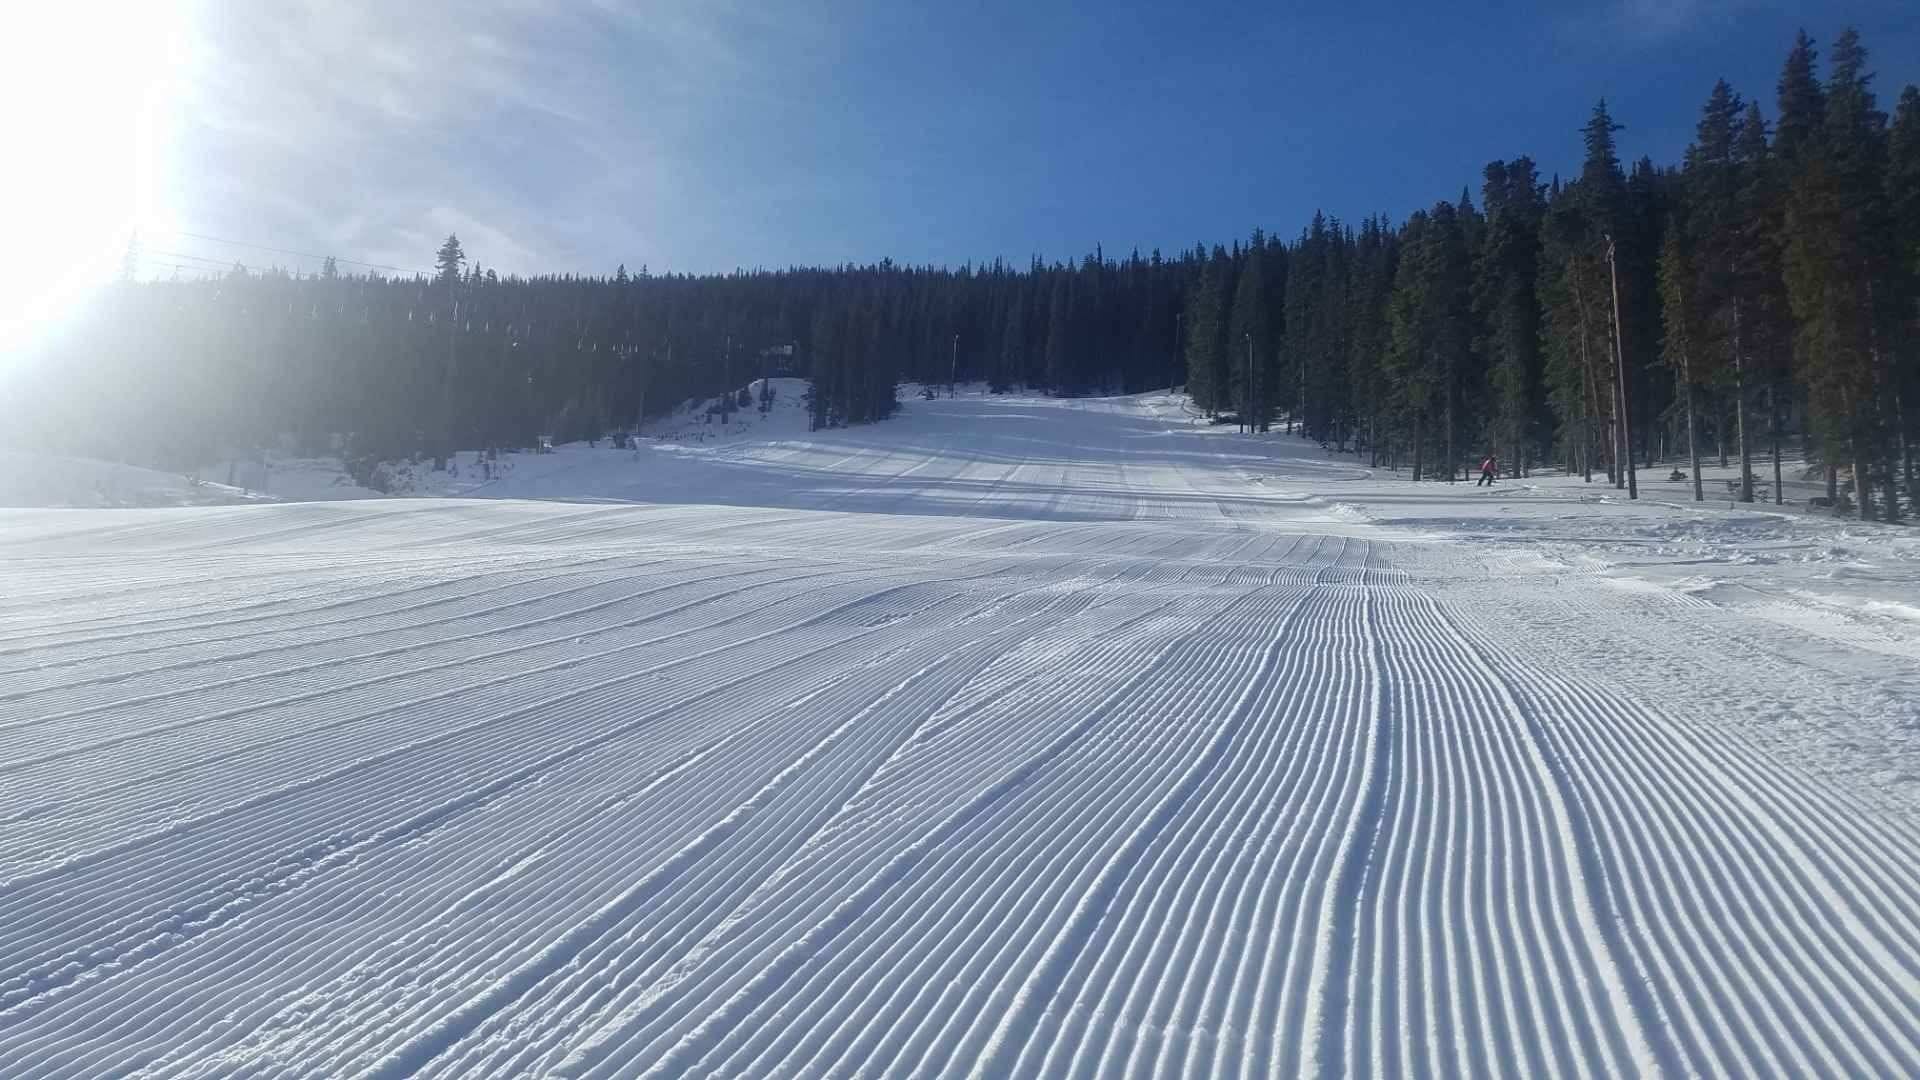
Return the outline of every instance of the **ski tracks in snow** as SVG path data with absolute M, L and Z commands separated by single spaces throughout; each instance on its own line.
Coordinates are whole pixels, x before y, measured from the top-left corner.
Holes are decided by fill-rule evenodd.
M 47 515 L 8 529 L 0 658 L 0 1071 L 21 1076 L 632 1076 L 1913 1075 L 1920 1067 L 1920 824 L 1759 743 L 1727 716 L 1580 662 L 1587 632 L 1645 624 L 1644 641 L 1680 641 L 1713 610 L 1529 573 L 1517 562 L 1298 526 L 1236 489 L 1202 441 L 1182 434 L 1100 458 L 1099 433 L 1125 416 L 1074 412 L 1091 448 L 1047 443 L 1056 463 L 1022 469 L 1011 445 L 946 458 L 849 455 L 816 509 L 431 503 Z M 1758 677 L 1764 641 L 1724 626 L 1733 664 Z

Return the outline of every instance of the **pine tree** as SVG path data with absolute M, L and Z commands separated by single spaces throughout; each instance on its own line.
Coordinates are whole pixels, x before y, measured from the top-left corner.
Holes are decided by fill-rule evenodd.
M 1556 421 L 1556 438 L 1569 471 L 1579 471 L 1590 481 L 1597 455 L 1611 482 L 1614 477 L 1613 457 L 1603 435 L 1613 391 L 1608 310 L 1602 302 L 1607 293 L 1605 269 L 1595 249 L 1593 229 L 1577 184 L 1561 187 L 1556 179 L 1542 222 L 1540 279 L 1537 288 L 1543 308 L 1542 343 L 1547 400 Z
M 1272 399 L 1271 379 L 1262 379 L 1262 358 L 1267 356 L 1273 345 L 1267 315 L 1265 265 L 1267 261 L 1266 245 L 1258 237 L 1246 252 L 1231 309 L 1231 322 L 1228 338 L 1233 351 L 1232 380 L 1232 398 L 1236 412 L 1244 423 L 1265 431 Z M 1253 364 L 1246 361 L 1249 355 L 1254 358 Z
M 1385 381 L 1386 356 L 1390 346 L 1389 305 L 1393 290 L 1396 250 L 1395 240 L 1384 216 L 1363 222 L 1353 257 L 1354 274 L 1348 296 L 1348 396 L 1358 429 L 1369 453 L 1370 465 L 1379 465 L 1382 425 L 1389 402 Z
M 1027 332 L 1025 290 L 1016 288 L 1006 314 L 1001 341 L 998 366 L 989 370 L 989 390 L 996 394 L 1007 392 L 1026 367 L 1025 349 Z
M 1651 468 L 1657 444 L 1655 418 L 1670 405 L 1671 382 L 1655 377 L 1662 339 L 1661 306 L 1657 270 L 1665 223 L 1673 210 L 1679 184 L 1676 172 L 1659 170 L 1644 154 L 1629 170 L 1626 186 L 1626 211 L 1617 240 L 1616 259 L 1625 348 L 1626 381 L 1631 409 L 1629 430 L 1635 435 L 1635 458 Z M 1630 484 L 1637 494 L 1637 482 L 1630 472 Z
M 1515 476 L 1522 475 L 1533 447 L 1532 412 L 1540 375 L 1540 303 L 1535 289 L 1539 275 L 1540 230 L 1543 213 L 1542 192 L 1532 160 L 1523 157 L 1510 162 L 1493 161 L 1485 167 L 1482 199 L 1486 215 L 1482 241 L 1475 254 L 1473 305 L 1483 332 L 1475 348 L 1486 368 L 1492 401 L 1482 440 L 1504 457 Z
M 1624 128 L 1612 119 L 1604 99 L 1597 103 L 1583 131 L 1586 153 L 1580 181 L 1575 189 L 1589 232 L 1583 239 L 1585 245 L 1601 252 L 1617 252 L 1626 225 L 1626 184 L 1616 152 L 1614 133 Z M 1616 288 L 1613 272 L 1603 265 L 1593 284 L 1608 300 L 1598 305 L 1604 322 L 1610 327 L 1609 348 L 1613 359 L 1607 408 L 1612 466 L 1610 475 L 1616 489 L 1630 486 L 1632 469 L 1628 422 L 1631 406 L 1630 390 L 1626 380 L 1622 319 L 1615 317 L 1617 305 L 1610 301 Z
M 1896 249 L 1896 264 L 1909 279 L 1920 278 L 1920 88 L 1909 84 L 1902 92 L 1889 133 L 1886 181 L 1889 213 L 1893 220 Z
M 1697 276 L 1685 249 L 1684 230 L 1671 221 L 1666 229 L 1659 266 L 1665 333 L 1662 352 L 1663 361 L 1672 369 L 1677 385 L 1676 397 L 1680 406 L 1695 502 L 1702 501 L 1704 496 L 1700 467 L 1695 411 L 1697 385 L 1692 363 L 1693 345 L 1701 336 L 1697 329 L 1700 321 L 1692 294 Z
M 1903 89 L 1889 134 L 1886 185 L 1894 248 L 1892 259 L 1893 322 L 1897 355 L 1893 386 L 1895 412 L 1899 420 L 1897 435 L 1899 457 L 1909 505 L 1920 509 L 1920 449 L 1920 334 L 1920 88 L 1910 85 Z
M 1302 410 L 1307 436 L 1323 443 L 1345 441 L 1345 431 L 1352 421 L 1347 368 L 1348 350 L 1347 297 L 1349 286 L 1351 236 L 1338 220 L 1329 216 L 1326 235 L 1319 249 L 1320 265 L 1318 292 L 1312 303 L 1309 333 L 1312 357 L 1308 367 Z
M 1403 236 L 1404 251 L 1389 308 L 1392 340 L 1388 355 L 1389 376 L 1397 386 L 1402 428 L 1413 453 L 1414 479 L 1423 479 L 1430 441 L 1446 466 L 1448 481 L 1456 478 L 1459 459 L 1456 431 L 1458 383 L 1471 358 L 1472 332 L 1469 259 L 1460 219 L 1451 203 L 1440 202 L 1430 211 L 1410 218 Z
M 1825 95 L 1815 73 L 1817 54 L 1812 39 L 1802 30 L 1797 35 L 1777 85 L 1778 117 L 1775 130 L 1774 152 L 1789 172 L 1798 168 L 1803 158 L 1815 152 L 1824 122 Z
M 1789 380 L 1792 329 L 1790 312 L 1782 274 L 1781 235 L 1784 210 L 1780 170 L 1768 141 L 1767 127 L 1757 103 L 1750 103 L 1739 125 L 1734 158 L 1742 182 L 1737 197 L 1740 240 L 1731 260 L 1733 283 L 1743 297 L 1741 335 L 1745 347 L 1746 381 L 1750 387 L 1756 377 L 1765 385 L 1775 502 L 1783 502 L 1781 395 Z
M 436 253 L 437 281 L 444 285 L 456 285 L 460 283 L 462 275 L 462 269 L 466 262 L 466 257 L 456 235 L 450 233 Z
M 1813 144 L 1801 147 L 1787 203 L 1785 261 L 1788 294 L 1797 323 L 1796 356 L 1828 460 L 1851 463 L 1858 514 L 1864 519 L 1871 517 L 1876 468 L 1885 458 L 1887 429 L 1879 394 L 1890 387 L 1880 317 L 1885 303 L 1875 292 L 1890 267 L 1884 189 L 1885 116 L 1876 109 L 1858 36 L 1850 29 L 1835 42 L 1825 94 L 1825 119 Z
M 1045 343 L 1045 383 L 1052 392 L 1063 393 L 1070 380 L 1072 368 L 1072 341 L 1071 296 L 1067 277 L 1061 274 L 1055 280 L 1048 305 L 1048 319 Z
M 1217 416 L 1222 407 L 1229 404 L 1231 388 L 1227 378 L 1226 357 L 1221 349 L 1226 333 L 1222 296 L 1225 274 L 1225 255 L 1216 249 L 1215 257 L 1206 262 L 1194 285 L 1192 295 L 1187 303 L 1184 324 L 1187 341 L 1186 349 L 1187 387 L 1196 407 L 1204 409 L 1209 417 Z
M 1686 262 L 1698 275 L 1686 288 L 1688 317 L 1697 315 L 1700 330 L 1687 336 L 1701 354 L 1700 373 L 1718 378 L 1732 407 L 1740 470 L 1739 500 L 1752 502 L 1753 482 L 1747 420 L 1749 343 L 1742 317 L 1750 307 L 1748 282 L 1742 273 L 1750 240 L 1744 227 L 1743 178 L 1735 147 L 1741 142 L 1744 103 L 1725 80 L 1720 80 L 1704 106 L 1694 142 L 1686 153 L 1684 174 L 1691 256 Z
M 1277 380 L 1278 400 L 1284 405 L 1288 417 L 1287 428 L 1290 434 L 1297 421 L 1306 432 L 1307 392 L 1315 370 L 1323 360 L 1324 332 L 1321 322 L 1326 285 L 1328 230 L 1327 217 L 1318 211 L 1292 247 L 1292 266 L 1283 308 L 1284 332 Z

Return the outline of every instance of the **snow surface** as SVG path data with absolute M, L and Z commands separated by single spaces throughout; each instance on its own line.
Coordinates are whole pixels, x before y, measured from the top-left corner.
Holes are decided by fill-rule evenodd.
M 920 401 L 881 426 L 810 434 L 792 408 L 721 435 L 513 456 L 513 470 L 452 498 L 0 513 L 0 1073 L 10 1076 L 1341 1075 L 1915 1075 L 1920 1056 L 1920 548 L 1907 531 L 1771 511 L 1626 500 L 1577 480 L 1419 486 L 1299 441 L 1204 426 L 1167 396 L 1068 401 L 975 395 Z
M 209 505 L 254 501 L 263 498 L 241 486 L 216 483 L 200 478 L 92 459 L 0 449 L 0 507 L 123 507 Z

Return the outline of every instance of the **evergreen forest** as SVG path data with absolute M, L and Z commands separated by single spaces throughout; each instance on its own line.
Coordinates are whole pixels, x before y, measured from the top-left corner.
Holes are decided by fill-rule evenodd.
M 934 267 L 880 263 L 697 275 L 615 271 L 610 276 L 499 276 L 448 236 L 430 274 L 345 273 L 333 259 L 315 274 L 249 266 L 156 278 L 129 271 L 12 376 L 18 400 L 10 443 L 181 470 L 278 446 L 366 461 L 600 436 L 770 373 L 805 375 L 816 428 L 880 421 L 896 410 L 896 385 L 983 381 L 993 390 L 1085 395 L 1184 387 L 1197 414 L 1261 431 L 1292 433 L 1421 479 L 1451 480 L 1492 452 L 1506 473 L 1558 469 L 1633 488 L 1642 469 L 1686 472 L 1698 497 L 1701 458 L 1747 465 L 1736 497 L 1749 501 L 1785 453 L 1823 466 L 1833 502 L 1864 518 L 1901 519 L 1920 501 L 1920 88 L 1881 97 L 1859 35 L 1847 30 L 1822 51 L 1804 33 L 1790 46 L 1771 94 L 1714 83 L 1698 110 L 1696 134 L 1680 161 L 1621 160 L 1618 119 L 1601 100 L 1585 118 L 1578 174 L 1547 176 L 1530 156 L 1488 162 L 1478 179 L 1401 219 L 1314 214 L 1291 238 L 1263 232 L 1166 254 L 1096 250 L 1076 261 Z

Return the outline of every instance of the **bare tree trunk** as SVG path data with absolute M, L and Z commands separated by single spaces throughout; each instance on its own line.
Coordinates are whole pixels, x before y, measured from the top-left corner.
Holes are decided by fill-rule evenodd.
M 1915 454 L 1913 440 L 1909 437 L 1907 416 L 1903 402 L 1897 406 L 1900 421 L 1899 444 L 1910 511 L 1920 512 L 1920 477 L 1916 477 Z
M 1696 502 L 1704 501 L 1703 483 L 1700 473 L 1700 461 L 1697 441 L 1695 411 L 1695 393 L 1690 370 L 1690 353 L 1683 338 L 1680 349 L 1682 392 L 1683 397 L 1689 467 Z
M 1686 400 L 1686 413 L 1687 435 L 1690 473 L 1696 502 L 1704 500 L 1701 466 L 1695 424 L 1694 389 L 1689 385 Z
M 1718 407 L 1716 411 L 1716 430 L 1715 434 L 1719 459 L 1719 466 L 1724 469 L 1728 466 L 1729 462 L 1726 432 L 1728 425 L 1726 403 L 1722 401 L 1717 403 Z
M 1776 386 L 1768 385 L 1768 402 L 1773 472 L 1773 489 L 1775 505 L 1782 505 L 1784 500 L 1782 462 L 1782 436 Z
M 1888 422 L 1897 437 L 1902 433 L 1901 417 L 1898 410 L 1898 381 L 1892 369 L 1890 358 L 1882 348 L 1882 336 L 1876 323 L 1869 321 L 1868 326 L 1870 355 L 1875 407 L 1881 422 Z M 1885 481 L 1887 501 L 1883 511 L 1883 519 L 1888 523 L 1897 523 L 1900 519 L 1899 496 L 1893 461 L 1889 458 Z M 1867 283 L 1868 311 L 1875 308 L 1875 284 L 1870 278 Z M 1889 419 L 1885 414 L 1891 405 L 1893 416 Z
M 1741 469 L 1739 489 L 1739 501 L 1750 504 L 1753 500 L 1753 489 L 1750 448 L 1746 428 L 1744 368 L 1744 353 L 1741 336 L 1740 306 L 1737 299 L 1732 306 L 1732 343 L 1735 377 L 1735 397 L 1736 433 Z
M 1872 514 L 1871 478 L 1866 468 L 1866 460 L 1859 432 L 1859 417 L 1851 402 L 1851 393 L 1844 387 L 1841 392 L 1841 402 L 1843 410 L 1853 428 L 1849 440 L 1854 478 L 1854 491 L 1858 519 L 1862 521 L 1871 520 Z
M 1897 378 L 1893 382 L 1892 392 L 1897 454 L 1899 458 L 1910 512 L 1920 512 L 1920 483 L 1916 479 L 1914 446 L 1909 434 L 1910 423 L 1899 382 Z
M 1301 433 L 1304 438 L 1307 434 L 1307 370 L 1304 356 L 1300 365 L 1299 379 L 1298 408 L 1301 420 Z
M 1580 465 L 1584 483 L 1591 483 L 1593 478 L 1591 461 L 1592 451 L 1592 425 L 1590 419 L 1583 415 L 1580 424 L 1581 440 L 1578 448 Z
M 1416 411 L 1413 435 L 1413 455 L 1412 478 L 1416 483 L 1422 479 L 1423 455 L 1424 443 L 1422 430 L 1423 426 L 1423 413 Z

